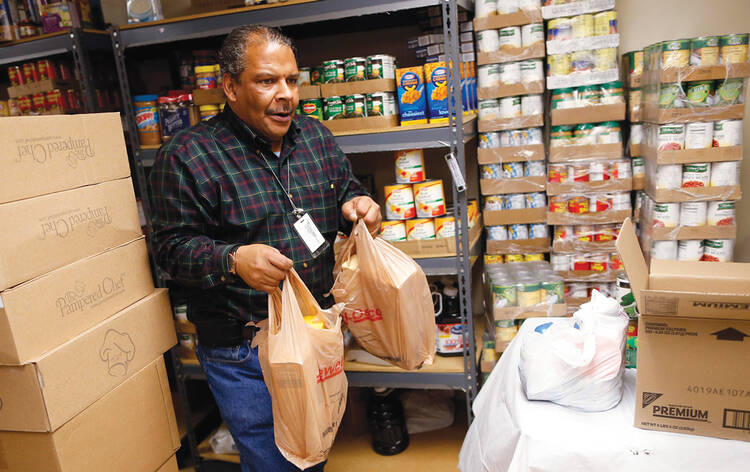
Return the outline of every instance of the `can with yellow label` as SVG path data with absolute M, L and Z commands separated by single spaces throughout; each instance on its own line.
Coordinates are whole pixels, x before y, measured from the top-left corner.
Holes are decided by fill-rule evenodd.
M 414 184 L 414 199 L 416 206 L 416 213 L 418 218 L 430 218 L 444 215 L 446 212 L 446 208 L 444 199 L 443 186 L 442 180 L 429 180 L 421 183 Z
M 414 150 L 408 150 L 396 151 L 395 156 L 396 182 L 400 184 L 407 184 L 425 181 L 424 161 L 422 149 L 416 149 Z
M 748 50 L 748 41 L 749 35 L 745 33 L 743 34 L 733 34 L 721 36 L 720 41 L 720 53 L 722 63 L 726 64 L 747 62 Z
M 420 240 L 432 240 L 436 239 L 434 222 L 432 218 L 419 218 L 406 221 L 406 232 L 407 241 Z
M 381 222 L 381 238 L 390 242 L 401 242 L 406 241 L 406 227 L 404 221 L 394 220 L 386 220 Z
M 435 227 L 436 239 L 455 237 L 456 229 L 455 220 L 453 216 L 436 217 L 434 223 Z
M 662 58 L 662 68 L 664 69 L 674 67 L 685 67 L 689 65 L 690 49 L 690 39 L 682 39 L 680 40 L 663 41 L 661 44 Z
M 416 217 L 416 211 L 414 203 L 414 195 L 411 185 L 398 184 L 396 185 L 385 186 L 385 192 L 386 218 L 390 220 L 404 220 Z

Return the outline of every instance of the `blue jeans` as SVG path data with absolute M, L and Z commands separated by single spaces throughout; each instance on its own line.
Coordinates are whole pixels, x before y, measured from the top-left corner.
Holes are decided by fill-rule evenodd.
M 209 387 L 218 405 L 222 417 L 234 439 L 240 453 L 242 472 L 296 472 L 300 470 L 281 455 L 274 441 L 273 420 L 271 398 L 263 378 L 262 371 L 259 363 L 257 349 L 250 348 L 250 341 L 245 341 L 241 346 L 212 348 L 198 344 L 196 350 L 199 361 L 206 375 Z M 324 462 L 306 470 L 312 472 L 323 472 Z

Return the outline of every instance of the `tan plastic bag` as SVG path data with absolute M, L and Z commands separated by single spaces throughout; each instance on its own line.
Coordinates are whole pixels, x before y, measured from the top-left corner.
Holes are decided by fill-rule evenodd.
M 335 268 L 336 280 L 331 291 L 337 303 L 345 303 L 345 308 L 342 314 L 344 321 L 358 343 L 370 353 L 405 369 L 412 370 L 432 362 L 435 351 L 436 330 L 434 308 L 426 277 L 420 266 L 407 255 L 379 237 L 373 239 L 364 223 L 360 220 L 355 226 L 340 259 Z
M 340 312 L 344 307 L 338 304 L 329 310 L 322 310 L 296 272 L 292 270 L 284 281 L 282 290 L 269 295 L 268 320 L 260 325 L 261 330 L 254 339 L 253 345 L 259 347 L 259 358 L 264 378 L 272 399 L 275 442 L 284 457 L 302 470 L 326 460 L 336 434 L 345 409 L 348 383 L 343 371 L 344 351 Z M 325 328 L 316 328 L 305 322 L 303 316 L 316 315 Z

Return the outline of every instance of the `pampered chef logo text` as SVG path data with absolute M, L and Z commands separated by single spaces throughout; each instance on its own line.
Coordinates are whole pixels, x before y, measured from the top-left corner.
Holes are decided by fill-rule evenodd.
M 104 277 L 97 285 L 92 288 L 87 290 L 86 284 L 81 281 L 76 281 L 72 290 L 65 291 L 65 294 L 57 298 L 56 302 L 56 306 L 62 318 L 73 314 L 82 312 L 89 307 L 94 307 L 111 298 L 117 295 L 125 290 L 125 274 L 121 273 L 119 276 L 111 277 Z
M 84 227 L 87 235 L 92 238 L 98 230 L 112 223 L 112 218 L 109 213 L 108 208 L 106 206 L 96 208 L 88 207 L 85 209 L 76 209 L 56 214 L 40 219 L 41 232 L 40 239 L 44 240 L 49 236 L 56 236 L 61 238 L 65 238 L 80 227 Z
M 64 138 L 57 136 L 32 139 L 19 140 L 16 144 L 17 155 L 15 161 L 19 163 L 28 160 L 41 164 L 60 158 L 64 159 L 67 164 L 72 168 L 76 168 L 79 162 L 94 157 L 95 153 L 89 138 L 76 138 L 72 137 Z

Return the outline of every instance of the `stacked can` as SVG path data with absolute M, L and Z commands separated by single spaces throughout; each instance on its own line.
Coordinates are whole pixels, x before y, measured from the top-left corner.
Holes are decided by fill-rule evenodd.
M 644 56 L 643 49 L 623 54 L 623 64 L 628 111 L 627 115 L 629 122 L 629 131 L 626 149 L 627 154 L 630 158 L 634 190 L 642 190 L 645 185 L 645 167 L 641 149 L 644 133 L 643 129 L 641 104 L 642 100 L 641 81 L 643 72 Z

